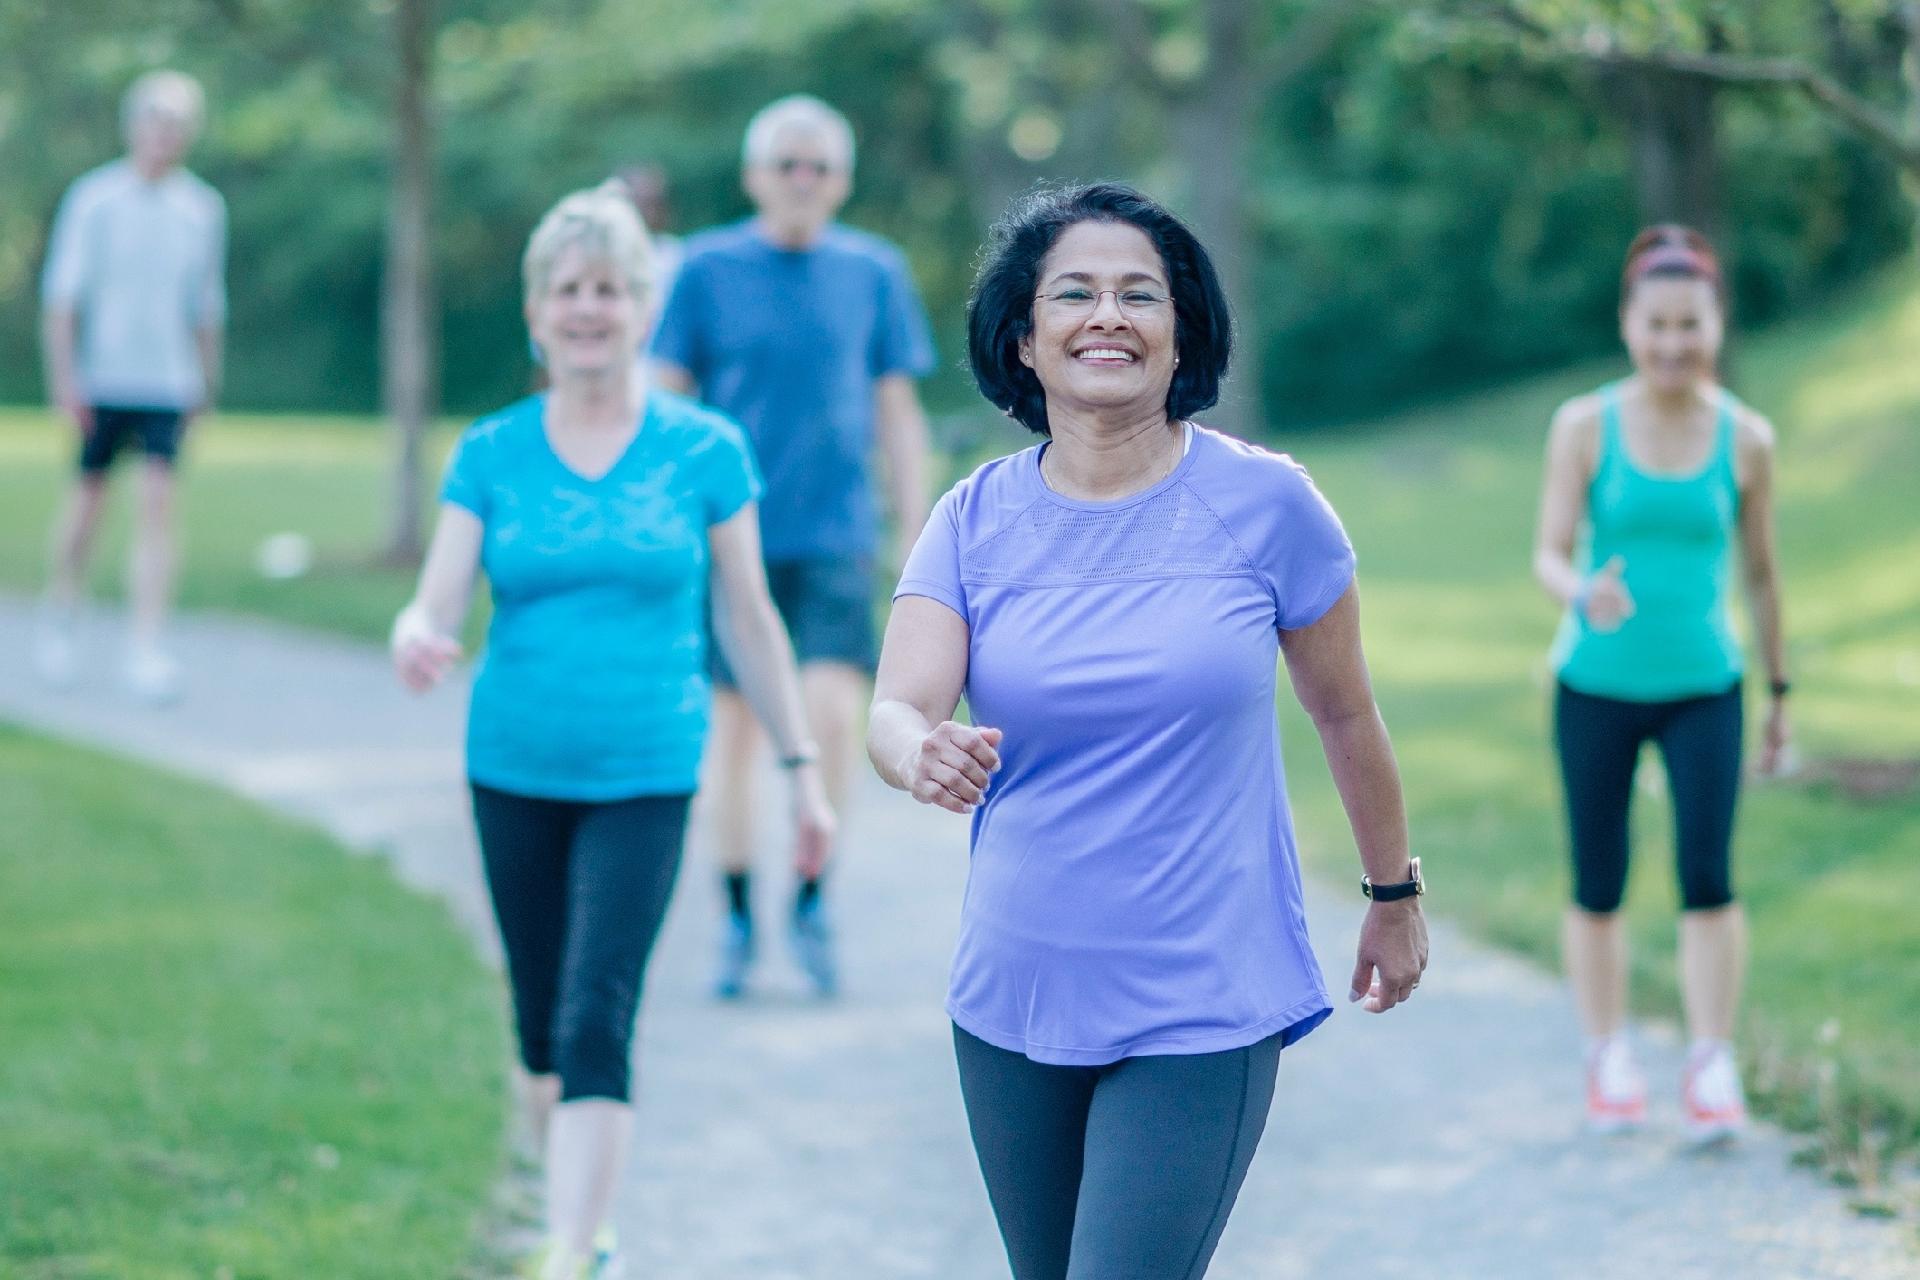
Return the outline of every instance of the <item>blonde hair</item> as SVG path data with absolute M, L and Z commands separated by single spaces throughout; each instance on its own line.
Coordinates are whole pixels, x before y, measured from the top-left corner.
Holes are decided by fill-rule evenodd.
M 196 135 L 204 124 L 205 94 L 199 82 L 191 76 L 175 70 L 161 69 L 147 72 L 137 78 L 127 90 L 122 101 L 122 127 L 129 133 L 137 119 L 151 112 L 161 112 L 182 119 Z
M 541 218 L 530 237 L 522 259 L 523 295 L 531 301 L 544 291 L 560 254 L 576 247 L 610 262 L 626 281 L 635 300 L 644 302 L 651 290 L 653 271 L 653 246 L 644 223 L 617 180 L 566 195 Z
M 749 167 L 770 163 L 781 135 L 796 133 L 826 142 L 837 151 L 845 171 L 851 172 L 854 163 L 855 143 L 852 127 L 844 115 L 820 98 L 806 94 L 794 94 L 779 99 L 760 109 L 749 122 L 743 139 L 742 164 Z

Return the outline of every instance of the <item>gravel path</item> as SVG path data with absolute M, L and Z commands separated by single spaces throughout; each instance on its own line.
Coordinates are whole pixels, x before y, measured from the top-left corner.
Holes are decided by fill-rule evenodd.
M 1789 1162 L 1791 1141 L 1763 1126 L 1730 1150 L 1691 1154 L 1676 1142 L 1672 1090 L 1663 1090 L 1650 1132 L 1604 1141 L 1577 1132 L 1577 1031 L 1563 991 L 1547 976 L 1436 925 L 1432 969 L 1415 1002 L 1383 1019 L 1344 1010 L 1284 1058 L 1276 1110 L 1211 1274 L 1214 1280 L 1405 1277 L 1472 1280 L 1920 1277 L 1912 1227 L 1853 1217 L 1839 1192 Z M 640 1137 L 620 1216 L 641 1276 L 693 1280 L 987 1280 L 1007 1273 L 965 1132 L 940 1001 L 965 869 L 965 822 L 909 803 L 873 781 L 859 800 L 837 884 L 848 992 L 831 1006 L 811 1001 L 774 941 L 761 992 L 737 1008 L 705 997 L 718 894 L 696 848 L 657 952 L 639 1037 Z M 28 607 L 0 596 L 0 717 L 205 777 L 390 857 L 400 876 L 441 896 L 486 952 L 495 952 L 459 772 L 463 688 L 416 701 L 397 689 L 378 649 L 257 623 L 202 616 L 183 619 L 176 640 L 190 677 L 185 701 L 165 711 L 134 705 L 112 680 L 119 641 L 106 614 L 88 619 L 88 640 L 102 676 L 68 694 L 44 691 L 27 674 Z M 1310 885 L 1310 909 L 1324 969 L 1338 983 L 1348 971 L 1361 902 L 1343 886 Z M 1644 1037 L 1656 1082 L 1675 1080 L 1678 1054 L 1670 1036 Z M 786 885 L 770 874 L 765 917 Z M 1445 911 L 1445 868 L 1436 868 L 1436 907 Z

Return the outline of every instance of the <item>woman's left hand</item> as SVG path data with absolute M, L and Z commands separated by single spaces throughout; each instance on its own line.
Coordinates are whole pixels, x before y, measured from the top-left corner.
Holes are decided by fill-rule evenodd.
M 1417 896 L 1390 902 L 1371 902 L 1361 928 L 1349 1000 L 1362 1003 L 1363 1010 L 1374 1013 L 1384 1012 L 1407 1000 L 1418 985 L 1428 963 L 1428 941 L 1426 925 Z
M 831 853 L 837 829 L 837 818 L 828 800 L 819 766 L 808 762 L 794 769 L 791 778 L 791 814 L 794 836 L 794 863 L 799 875 L 810 880 L 821 874 Z
M 1774 697 L 1770 701 L 1764 724 L 1760 754 L 1756 766 L 1761 777 L 1777 777 L 1784 771 L 1789 757 L 1790 727 L 1784 698 Z

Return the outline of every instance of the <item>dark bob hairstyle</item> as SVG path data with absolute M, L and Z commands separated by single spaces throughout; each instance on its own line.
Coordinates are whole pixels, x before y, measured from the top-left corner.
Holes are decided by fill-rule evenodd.
M 1172 420 L 1187 418 L 1214 405 L 1229 363 L 1232 339 L 1230 311 L 1210 256 L 1189 228 L 1164 207 L 1131 187 L 1116 182 L 1038 190 L 1022 199 L 992 227 L 968 305 L 968 352 L 975 383 L 990 402 L 1036 433 L 1050 434 L 1043 389 L 1033 370 L 1019 359 L 1019 343 L 1032 331 L 1034 302 L 1041 262 L 1067 228 L 1085 222 L 1125 223 L 1139 228 L 1155 246 L 1167 272 L 1175 313 L 1176 367 L 1167 393 L 1166 410 Z

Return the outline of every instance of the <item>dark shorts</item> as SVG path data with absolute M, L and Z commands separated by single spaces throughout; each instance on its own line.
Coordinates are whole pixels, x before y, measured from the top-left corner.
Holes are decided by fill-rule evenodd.
M 1607 914 L 1620 908 L 1628 880 L 1630 812 L 1637 761 L 1646 742 L 1656 743 L 1666 764 L 1672 806 L 1680 899 L 1684 910 L 1710 910 L 1733 902 L 1731 847 L 1742 765 L 1743 708 L 1740 684 L 1716 694 L 1653 702 L 1628 701 L 1584 693 L 1562 683 L 1556 688 L 1554 728 L 1569 822 L 1575 904 L 1590 913 Z
M 93 409 L 94 426 L 83 442 L 79 457 L 79 469 L 85 473 L 103 473 L 108 470 L 119 451 L 130 440 L 134 440 L 148 457 L 171 465 L 176 460 L 184 423 L 182 410 L 170 408 L 96 405 Z
M 787 628 L 799 663 L 834 662 L 851 665 L 871 674 L 877 665 L 877 646 L 874 627 L 872 562 L 866 558 L 771 561 L 766 566 L 771 596 Z M 717 643 L 710 646 L 712 676 L 717 686 L 732 689 L 736 683 Z

